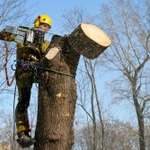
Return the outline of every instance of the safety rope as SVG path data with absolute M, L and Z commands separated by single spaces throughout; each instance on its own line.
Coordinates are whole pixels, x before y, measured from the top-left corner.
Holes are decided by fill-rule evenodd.
M 4 66 L 5 68 L 5 72 L 7 84 L 9 86 L 11 86 L 15 78 L 15 72 L 12 78 L 11 82 L 9 81 L 8 74 L 7 63 L 8 65 L 8 54 L 9 52 L 7 42 L 5 41 L 6 54 L 5 58 L 5 62 Z
M 12 64 L 11 67 L 11 69 L 15 71 L 17 69 L 13 67 L 15 66 L 16 67 L 18 65 L 22 65 L 24 70 L 29 69 L 33 69 L 34 71 L 35 76 L 37 76 L 38 72 L 37 70 L 43 70 L 53 72 L 59 74 L 68 76 L 73 77 L 75 77 L 75 75 L 67 73 L 62 72 L 58 70 L 49 68 L 40 67 L 39 64 L 35 64 L 32 60 L 32 62 L 21 59 L 17 59 L 19 60 L 14 60 L 15 63 L 16 61 L 16 65 Z
M 70 74 L 66 73 L 53 69 L 40 67 L 38 66 L 36 66 L 36 68 L 42 70 L 49 71 L 59 74 L 68 76 L 73 77 L 75 77 L 75 75 Z
M 11 82 L 9 81 L 8 74 L 7 63 L 8 65 L 8 54 L 9 52 L 7 42 L 6 41 L 4 42 L 6 51 L 5 60 L 5 64 L 4 64 L 6 79 L 8 87 L 9 86 L 11 86 L 15 78 L 15 72 L 12 78 Z M 13 124 L 12 133 L 13 131 L 12 136 L 13 134 L 12 143 L 12 150 L 15 150 L 15 103 L 16 89 L 16 84 L 15 86 L 14 94 L 13 107 Z
M 13 104 L 13 133 L 12 146 L 12 150 L 15 150 L 15 105 L 16 91 L 16 83 L 15 85 L 14 95 Z

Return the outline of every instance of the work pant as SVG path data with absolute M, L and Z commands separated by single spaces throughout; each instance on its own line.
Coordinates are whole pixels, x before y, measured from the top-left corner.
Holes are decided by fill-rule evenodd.
M 17 129 L 18 133 L 22 131 L 26 131 L 29 132 L 30 130 L 29 122 L 28 117 L 28 108 L 30 104 L 30 100 L 31 90 L 33 82 L 33 74 L 32 70 L 27 70 L 25 71 L 21 68 L 23 67 L 17 67 L 16 72 L 16 81 L 18 89 L 18 101 L 15 112 L 16 122 Z

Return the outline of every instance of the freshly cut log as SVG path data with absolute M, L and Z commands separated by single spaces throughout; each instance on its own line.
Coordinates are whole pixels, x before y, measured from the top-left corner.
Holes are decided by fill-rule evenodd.
M 89 24 L 82 23 L 70 34 L 69 38 L 69 42 L 71 46 L 71 50 L 72 49 L 86 57 L 90 59 L 92 59 L 97 58 L 100 54 L 104 52 L 104 50 L 110 46 L 111 42 L 111 41 L 108 36 L 104 33 L 105 32 L 96 26 L 91 24 Z

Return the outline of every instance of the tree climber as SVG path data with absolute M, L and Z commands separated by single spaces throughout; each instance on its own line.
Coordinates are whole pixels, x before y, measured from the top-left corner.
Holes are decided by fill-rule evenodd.
M 15 118 L 17 130 L 18 139 L 17 140 L 19 144 L 23 147 L 28 147 L 34 144 L 35 143 L 35 139 L 30 136 L 29 132 L 31 131 L 28 118 L 28 109 L 30 102 L 31 89 L 34 82 L 34 72 L 33 68 L 30 68 L 30 63 L 38 63 L 40 60 L 44 55 L 50 43 L 46 40 L 44 40 L 43 43 L 38 44 L 40 43 L 28 44 L 26 45 L 21 43 L 17 43 L 17 53 L 16 51 L 17 59 L 17 64 L 15 72 L 16 82 L 18 89 L 18 101 L 15 112 Z M 52 25 L 52 22 L 50 17 L 45 14 L 42 14 L 36 18 L 34 22 L 34 28 L 38 28 L 42 30 L 44 34 L 48 32 Z M 0 40 L 9 41 L 9 42 L 13 41 L 15 42 L 14 38 L 12 34 L 5 31 L 7 30 L 3 29 L 0 33 Z

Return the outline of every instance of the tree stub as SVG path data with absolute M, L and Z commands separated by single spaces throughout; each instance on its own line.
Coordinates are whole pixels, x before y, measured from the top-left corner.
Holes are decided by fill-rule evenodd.
M 111 41 L 108 36 L 104 33 L 104 31 L 94 25 L 90 24 L 86 24 L 82 23 L 70 34 L 69 38 L 69 42 L 71 46 L 72 50 L 73 49 L 80 54 L 81 54 L 86 57 L 90 59 L 94 59 L 98 57 L 101 53 L 103 53 L 105 49 L 109 47 L 111 43 Z

